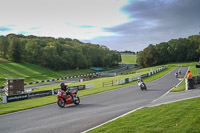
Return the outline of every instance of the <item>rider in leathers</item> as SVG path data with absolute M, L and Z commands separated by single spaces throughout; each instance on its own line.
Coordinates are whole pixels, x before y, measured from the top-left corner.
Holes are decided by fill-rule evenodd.
M 66 87 L 68 86 L 63 83 L 61 83 L 60 86 L 61 86 L 61 90 L 64 91 L 61 93 L 64 93 L 64 98 L 66 98 L 68 94 L 69 95 L 70 95 L 72 99 L 73 102 L 74 100 L 74 99 L 72 95 L 69 90 L 70 89 Z

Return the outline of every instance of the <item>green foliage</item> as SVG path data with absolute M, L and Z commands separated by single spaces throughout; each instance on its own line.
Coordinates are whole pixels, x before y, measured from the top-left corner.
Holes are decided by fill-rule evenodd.
M 10 42 L 10 44 L 8 50 L 8 59 L 15 62 L 21 62 L 21 52 L 19 51 L 21 51 L 20 47 L 20 43 L 18 38 L 14 37 L 13 37 Z
M 49 37 L 24 36 L 22 35 L 9 34 L 9 35 L 0 37 L 0 57 L 7 58 L 11 61 L 18 62 L 24 61 L 30 63 L 39 65 L 50 68 L 56 70 L 62 70 L 80 68 L 88 68 L 92 66 L 97 67 L 108 67 L 116 65 L 121 61 L 121 56 L 117 51 L 113 51 L 109 50 L 106 46 L 87 43 L 84 43 L 77 40 L 73 40 L 68 38 L 61 38 L 57 39 Z
M 173 39 L 167 42 L 163 42 L 159 44 L 155 45 L 153 45 L 151 44 L 137 55 L 137 64 L 141 67 L 147 67 L 155 65 L 165 64 L 171 62 L 185 62 L 198 61 L 199 59 L 198 60 L 200 53 L 200 36 L 190 36 L 189 38 L 185 38 Z
M 6 56 L 8 49 L 8 45 L 9 47 L 8 43 L 8 39 L 4 37 L 0 37 L 0 56 L 1 54 L 3 58 L 7 58 Z

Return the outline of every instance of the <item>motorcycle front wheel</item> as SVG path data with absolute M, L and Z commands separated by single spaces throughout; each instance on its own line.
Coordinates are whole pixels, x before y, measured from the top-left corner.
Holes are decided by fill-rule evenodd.
M 74 104 L 77 105 L 80 103 L 80 100 L 78 96 L 76 99 L 75 97 Z
M 58 99 L 57 103 L 59 107 L 63 108 L 65 105 L 65 101 L 62 99 Z
M 147 90 L 147 88 L 145 84 L 144 85 L 144 90 Z

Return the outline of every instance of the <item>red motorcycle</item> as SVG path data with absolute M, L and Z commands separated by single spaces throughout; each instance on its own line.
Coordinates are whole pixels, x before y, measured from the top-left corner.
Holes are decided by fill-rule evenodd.
M 74 103 L 76 105 L 78 105 L 80 103 L 80 99 L 79 99 L 78 95 L 77 91 L 78 93 L 78 89 L 74 89 L 69 91 L 70 90 L 66 91 L 59 89 L 57 95 L 58 102 L 57 100 L 57 102 L 58 106 L 62 108 L 65 107 L 65 104 L 69 104 Z

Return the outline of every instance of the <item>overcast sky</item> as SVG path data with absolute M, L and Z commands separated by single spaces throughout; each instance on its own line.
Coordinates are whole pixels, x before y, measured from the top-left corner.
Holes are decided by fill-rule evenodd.
M 121 51 L 126 50 L 137 51 L 142 50 L 150 44 L 157 44 L 161 42 L 165 42 L 171 39 L 176 39 L 182 37 L 199 34 L 200 30 L 200 0 L 0 0 L 0 35 L 6 35 L 10 33 L 29 35 L 59 37 L 77 39 L 84 42 L 88 42 L 107 46 L 109 49 Z

